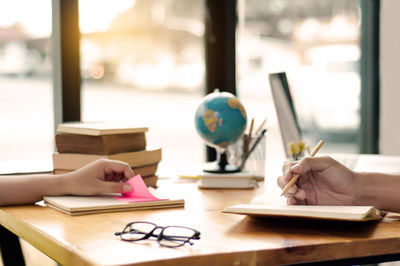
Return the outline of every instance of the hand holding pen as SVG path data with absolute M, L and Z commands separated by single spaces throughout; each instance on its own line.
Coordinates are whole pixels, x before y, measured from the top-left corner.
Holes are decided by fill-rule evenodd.
M 299 177 L 299 175 L 297 174 L 295 175 L 293 175 L 293 176 L 290 180 L 284 187 L 282 190 L 281 196 L 285 194 L 290 188 L 297 180 Z M 313 150 L 310 155 L 310 157 L 314 157 L 315 155 L 319 150 L 324 143 L 324 141 L 320 140 L 318 144 L 317 144 Z

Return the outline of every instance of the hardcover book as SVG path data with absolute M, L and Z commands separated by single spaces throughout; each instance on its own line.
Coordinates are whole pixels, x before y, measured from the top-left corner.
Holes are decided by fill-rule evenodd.
M 119 160 L 128 163 L 132 168 L 147 165 L 155 164 L 160 162 L 162 157 L 161 148 L 157 149 L 153 149 L 143 150 L 131 152 L 121 153 L 109 155 L 85 154 L 75 153 L 53 153 L 53 168 L 56 169 L 74 170 L 82 167 L 96 160 L 103 158 L 114 160 Z
M 150 164 L 152 165 L 147 165 L 135 167 L 132 168 L 132 171 L 136 174 L 138 174 L 142 176 L 143 178 L 149 176 L 155 175 L 156 171 L 157 173 L 158 164 Z M 73 169 L 54 169 L 53 172 L 53 174 L 64 174 L 75 170 Z
M 148 127 L 135 126 L 125 123 L 100 122 L 69 122 L 67 123 L 63 123 L 58 125 L 57 131 L 61 133 L 66 133 L 88 135 L 97 136 L 101 135 L 120 134 L 124 134 L 144 132 L 148 131 Z
M 143 180 L 146 186 L 149 187 L 157 188 L 158 178 L 158 176 L 154 174 L 153 175 L 143 176 L 142 177 Z M 54 171 L 58 174 L 61 174 L 73 171 L 71 170 L 62 170 L 60 171 Z M 139 172 L 135 172 L 133 173 L 141 175 L 140 174 Z
M 95 136 L 78 134 L 60 133 L 56 133 L 55 141 L 58 153 L 74 153 L 97 154 L 106 155 L 124 152 L 128 152 L 146 149 L 146 140 L 144 131 L 138 133 L 116 134 Z
M 142 177 L 144 182 L 145 183 L 147 187 L 157 188 L 158 176 L 156 175 L 150 175 L 152 176 L 148 176 Z

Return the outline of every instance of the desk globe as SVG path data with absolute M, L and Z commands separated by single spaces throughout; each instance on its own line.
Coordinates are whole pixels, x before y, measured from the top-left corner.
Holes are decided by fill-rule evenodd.
M 241 171 L 241 168 L 228 164 L 226 156 L 226 148 L 241 137 L 246 127 L 247 121 L 247 117 L 246 112 L 243 106 L 233 94 L 226 92 L 220 92 L 218 89 L 204 97 L 195 114 L 195 125 L 197 132 L 206 143 L 208 145 L 216 149 L 217 153 L 217 160 L 208 168 L 202 170 L 206 172 L 217 173 L 232 173 Z

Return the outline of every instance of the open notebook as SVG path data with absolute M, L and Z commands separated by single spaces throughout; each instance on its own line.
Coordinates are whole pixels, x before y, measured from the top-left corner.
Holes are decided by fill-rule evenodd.
M 112 194 L 96 196 L 45 196 L 44 201 L 47 206 L 71 215 L 80 215 L 87 214 L 134 210 L 151 209 L 159 208 L 184 207 L 184 199 L 170 199 L 157 194 L 156 190 L 152 189 L 149 191 L 140 175 L 138 175 L 127 181 L 134 188 L 131 192 L 120 194 Z
M 226 208 L 223 212 L 229 213 L 240 214 L 259 217 L 282 218 L 302 218 L 326 220 L 355 221 L 359 222 L 364 221 L 379 220 L 383 217 L 383 213 L 372 206 L 327 206 L 305 205 L 275 205 L 253 204 L 241 204 Z

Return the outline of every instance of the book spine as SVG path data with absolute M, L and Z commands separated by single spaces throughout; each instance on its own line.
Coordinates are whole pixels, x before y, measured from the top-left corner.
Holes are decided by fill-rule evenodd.
M 125 152 L 130 152 L 134 151 L 143 150 L 146 148 L 146 139 L 144 133 L 124 134 L 109 135 L 101 136 L 92 136 L 73 134 L 61 133 L 57 133 L 55 139 L 56 145 L 58 153 L 72 153 L 95 154 L 107 155 Z
M 152 176 L 156 174 L 158 166 L 158 164 L 151 164 L 153 165 L 148 165 L 136 167 L 132 168 L 132 172 L 133 171 L 135 175 L 138 174 L 142 176 L 143 178 L 146 177 Z M 63 174 L 71 172 L 77 169 L 57 169 L 57 168 L 53 170 L 53 174 Z
M 161 149 L 154 150 L 145 150 L 127 153 L 122 153 L 111 155 L 100 155 L 72 153 L 57 153 L 53 154 L 53 169 L 60 169 L 73 170 L 78 169 L 96 160 L 103 158 L 107 158 L 113 160 L 119 160 L 128 163 L 132 167 L 136 167 L 153 164 L 160 162 L 162 158 Z
M 145 150 L 129 153 L 123 153 L 112 155 L 107 156 L 107 158 L 114 160 L 118 160 L 123 161 L 127 163 L 132 167 L 136 167 L 146 165 L 152 164 L 160 162 L 162 158 L 162 154 L 161 149 L 156 149 L 158 150 Z

